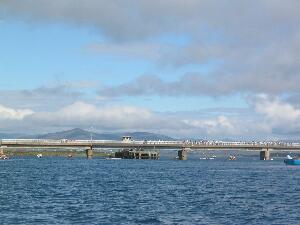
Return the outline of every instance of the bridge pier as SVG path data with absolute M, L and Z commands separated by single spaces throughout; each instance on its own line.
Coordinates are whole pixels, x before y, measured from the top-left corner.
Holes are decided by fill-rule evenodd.
M 260 160 L 270 160 L 270 149 L 268 148 L 264 149 L 263 148 L 260 152 Z
M 189 148 L 184 147 L 180 150 L 178 150 L 178 159 L 181 160 L 187 160 L 187 153 Z
M 92 159 L 93 157 L 93 148 L 91 147 L 87 149 L 86 150 L 86 155 L 87 159 Z

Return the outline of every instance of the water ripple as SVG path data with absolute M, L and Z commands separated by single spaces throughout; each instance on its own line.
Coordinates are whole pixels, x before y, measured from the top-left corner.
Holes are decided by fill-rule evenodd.
M 63 158 L 17 158 L 0 163 L 0 209 L 1 215 L 0 224 L 295 224 L 299 223 L 300 215 L 298 211 L 300 204 L 298 181 L 300 177 L 300 167 L 287 167 L 280 161 L 267 162 L 242 160 L 234 162 L 218 161 L 202 161 L 192 160 L 183 162 L 170 160 L 149 161 L 129 160 L 120 160 L 116 161 L 93 159 L 95 160 L 76 159 L 70 160 Z

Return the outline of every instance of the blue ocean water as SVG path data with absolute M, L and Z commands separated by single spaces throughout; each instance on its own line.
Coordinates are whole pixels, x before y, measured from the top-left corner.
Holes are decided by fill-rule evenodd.
M 229 161 L 224 157 L 219 157 L 215 160 L 200 160 L 199 155 L 194 154 L 186 161 L 178 161 L 166 156 L 159 160 L 108 160 L 96 158 L 91 160 L 80 158 L 69 159 L 60 157 L 45 157 L 41 159 L 26 157 L 0 161 L 0 224 L 240 224 L 300 224 L 300 191 L 299 182 L 300 167 L 286 167 L 281 158 L 273 161 L 258 161 L 258 155 L 248 155 L 239 157 L 237 161 Z

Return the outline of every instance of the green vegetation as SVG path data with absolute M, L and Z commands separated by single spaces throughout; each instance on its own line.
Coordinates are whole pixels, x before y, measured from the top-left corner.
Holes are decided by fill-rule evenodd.
M 15 156 L 20 157 L 35 156 L 38 154 L 42 154 L 44 158 L 45 157 L 70 157 L 68 156 L 77 157 L 86 157 L 86 154 L 84 150 L 80 151 L 68 150 L 46 149 L 48 150 L 34 149 L 22 150 L 18 149 L 6 149 L 4 153 L 8 156 L 10 157 L 14 157 Z M 93 157 L 108 157 L 112 155 L 112 153 L 103 152 L 99 151 L 94 151 L 93 153 Z

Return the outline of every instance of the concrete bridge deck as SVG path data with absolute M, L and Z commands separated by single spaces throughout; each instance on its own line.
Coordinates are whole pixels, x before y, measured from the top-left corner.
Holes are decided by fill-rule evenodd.
M 300 150 L 300 143 L 268 143 L 246 142 L 210 142 L 206 143 L 198 142 L 172 141 L 128 141 L 100 140 L 68 140 L 64 139 L 60 140 L 38 139 L 2 139 L 0 142 L 0 148 L 20 148 L 24 147 L 53 148 L 53 147 L 60 148 L 72 147 L 87 148 L 128 148 L 167 149 L 180 149 L 184 148 L 197 149 L 220 149 L 228 150 L 233 149 L 256 150 L 268 149 L 279 150 Z

